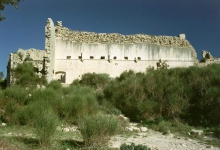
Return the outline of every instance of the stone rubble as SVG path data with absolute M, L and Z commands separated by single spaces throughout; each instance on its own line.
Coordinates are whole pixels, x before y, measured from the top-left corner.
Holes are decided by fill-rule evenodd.
M 90 43 L 149 43 L 163 45 L 169 45 L 173 46 L 184 47 L 193 48 L 191 44 L 190 44 L 188 40 L 186 40 L 185 34 L 180 34 L 179 37 L 175 36 L 155 36 L 143 34 L 127 35 L 123 35 L 116 33 L 110 33 L 112 34 L 104 33 L 87 32 L 83 31 L 81 32 L 77 31 L 73 31 L 65 27 L 62 27 L 62 22 L 57 22 L 57 26 L 55 27 L 55 31 L 56 37 L 60 37 L 64 40 L 68 40 L 73 42 Z M 49 39 L 51 35 L 46 34 Z

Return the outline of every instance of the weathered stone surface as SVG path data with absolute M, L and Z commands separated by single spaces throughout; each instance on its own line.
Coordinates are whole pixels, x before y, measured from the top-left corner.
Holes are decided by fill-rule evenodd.
M 158 64 L 163 66 L 162 62 L 166 62 L 166 64 L 169 68 L 178 67 L 187 67 L 198 63 L 196 51 L 186 38 L 185 34 L 181 34 L 178 36 L 155 36 L 143 34 L 127 35 L 123 35 L 116 33 L 101 33 L 73 31 L 67 28 L 62 26 L 62 21 L 58 21 L 55 27 L 51 18 L 48 18 L 45 28 L 45 51 L 40 52 L 34 49 L 29 50 L 27 51 L 19 50 L 19 53 L 14 53 L 10 55 L 8 69 L 15 68 L 20 63 L 26 60 L 31 60 L 34 65 L 39 71 L 38 75 L 41 77 L 40 71 L 43 72 L 49 82 L 53 80 L 59 80 L 64 83 L 69 84 L 75 79 L 81 78 L 81 75 L 89 72 L 92 73 L 106 73 L 113 77 L 119 76 L 123 71 L 130 70 L 137 72 L 145 72 L 148 67 L 158 68 Z M 12 74 L 9 74 L 10 78 L 9 82 L 13 80 Z
M 77 126 L 68 126 L 60 125 L 62 126 L 59 126 L 58 125 L 57 130 L 65 132 L 76 132 L 77 131 L 78 133 L 79 130 Z
M 205 50 L 203 50 L 202 53 L 202 59 L 201 63 L 198 63 L 199 68 L 200 67 L 204 67 L 211 64 L 220 64 L 220 58 L 216 58 L 211 55 L 211 53 Z
M 148 129 L 145 127 L 140 127 L 140 129 L 142 132 L 146 132 Z
M 63 27 L 62 28 L 62 24 L 58 23 L 56 27 L 56 37 L 59 37 L 63 39 L 64 40 L 73 41 L 71 42 L 91 43 L 150 43 L 162 45 L 168 45 L 172 46 L 181 47 L 193 48 L 189 41 L 185 39 L 185 34 L 180 34 L 179 37 L 175 36 L 155 36 L 143 34 L 127 35 L 123 35 L 116 33 L 107 34 L 107 33 L 84 32 L 74 31 L 67 29 L 69 28 Z
M 199 135 L 199 136 L 203 134 L 203 130 L 199 130 L 193 129 L 191 131 L 191 135 Z
M 0 124 L 3 126 L 7 126 L 7 124 L 5 123 Z
M 202 53 L 202 58 L 204 59 L 213 60 L 214 59 L 210 52 L 209 52 L 205 50 L 203 50 Z
M 44 61 L 43 61 L 45 54 L 46 54 L 44 50 L 39 50 L 32 48 L 27 50 L 19 49 L 17 50 L 19 51 L 12 53 L 10 53 L 7 69 L 8 69 L 7 79 L 8 81 L 8 86 L 11 83 L 15 83 L 15 79 L 12 72 L 10 71 L 15 68 L 16 68 L 18 64 L 22 64 L 23 62 L 27 61 L 33 64 L 33 65 L 39 72 L 38 74 L 40 78 L 42 76 L 41 72 L 43 71 Z

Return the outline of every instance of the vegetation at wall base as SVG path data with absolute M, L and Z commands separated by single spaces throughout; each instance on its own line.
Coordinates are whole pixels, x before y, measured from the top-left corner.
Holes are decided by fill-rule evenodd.
M 220 111 L 220 101 L 219 97 L 220 89 L 220 64 L 214 64 L 206 67 L 200 67 L 178 68 L 168 69 L 150 70 L 146 73 L 135 73 L 132 71 L 122 73 L 119 78 L 109 83 L 104 90 L 104 98 L 110 102 L 124 114 L 132 120 L 137 121 L 143 120 L 152 121 L 162 117 L 163 118 L 168 120 L 179 119 L 191 125 L 198 126 L 216 126 L 220 124 L 220 121 L 216 120 Z
M 133 71 L 125 71 L 118 77 L 113 79 L 105 74 L 101 74 L 89 73 L 82 76 L 82 80 L 76 80 L 68 87 L 63 87 L 59 81 L 53 81 L 48 84 L 44 82 L 42 78 L 39 78 L 34 71 L 32 63 L 25 63 L 20 65 L 14 71 L 17 79 L 15 84 L 0 91 L 0 123 L 4 122 L 11 126 L 34 128 L 36 132 L 32 134 L 38 135 L 36 139 L 29 142 L 39 148 L 48 148 L 54 146 L 52 140 L 59 122 L 70 126 L 77 125 L 80 127 L 84 141 L 86 147 L 103 147 L 112 135 L 120 132 L 115 127 L 125 127 L 126 123 L 122 124 L 116 116 L 122 114 L 134 121 L 139 122 L 143 125 L 166 134 L 170 133 L 179 132 L 185 134 L 193 128 L 189 126 L 201 127 L 206 134 L 213 133 L 209 135 L 219 138 L 220 132 L 219 126 L 220 122 L 219 118 L 220 110 L 220 64 L 215 64 L 200 68 L 196 67 L 165 69 L 157 69 L 159 70 L 148 69 L 146 73 L 136 73 Z M 59 146 L 69 147 L 73 146 L 72 142 L 64 141 L 60 141 Z M 45 84 L 45 88 L 37 88 L 37 84 L 41 85 Z M 34 76 L 33 81 L 29 76 Z M 4 141 L 7 145 L 9 141 Z M 27 81 L 23 80 L 27 77 Z
M 33 64 L 30 62 L 25 62 L 22 64 L 18 64 L 18 66 L 12 70 L 12 74 L 14 79 L 15 79 L 15 84 L 18 84 L 22 86 L 23 87 L 35 87 L 38 85 L 36 84 L 42 85 L 46 85 L 47 83 L 47 81 L 45 77 L 43 76 L 39 77 L 36 73 L 36 69 L 35 71 Z

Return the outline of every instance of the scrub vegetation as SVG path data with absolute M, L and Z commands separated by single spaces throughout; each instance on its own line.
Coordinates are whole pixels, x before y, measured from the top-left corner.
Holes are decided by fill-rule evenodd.
M 73 148 L 88 148 L 99 149 L 106 145 L 111 136 L 121 133 L 123 124 L 116 116 L 122 113 L 133 121 L 138 122 L 166 134 L 172 128 L 183 130 L 189 126 L 204 128 L 209 127 L 209 130 L 213 132 L 216 137 L 220 137 L 220 122 L 219 118 L 220 110 L 220 65 L 216 64 L 210 65 L 206 67 L 195 67 L 167 69 L 162 68 L 157 70 L 147 69 L 145 73 L 136 73 L 131 70 L 123 72 L 119 77 L 111 78 L 106 74 L 100 74 L 90 73 L 84 74 L 80 80 L 74 80 L 72 84 L 67 87 L 63 87 L 59 81 L 53 81 L 48 84 L 44 77 L 39 78 L 35 73 L 32 64 L 27 62 L 15 68 L 14 73 L 16 77 L 16 84 L 10 86 L 5 89 L 0 90 L 0 123 L 6 123 L 10 127 L 25 128 L 37 138 L 20 139 L 22 138 L 6 138 L 0 137 L 0 142 L 2 146 L 20 149 L 54 149 L 54 147 L 60 147 L 60 149 Z M 84 143 L 78 144 L 70 140 L 65 140 L 58 136 L 60 131 L 56 128 L 62 125 L 77 125 L 81 132 L 81 140 Z M 43 88 L 37 88 L 37 85 L 46 86 Z M 122 149 L 129 146 L 123 145 Z

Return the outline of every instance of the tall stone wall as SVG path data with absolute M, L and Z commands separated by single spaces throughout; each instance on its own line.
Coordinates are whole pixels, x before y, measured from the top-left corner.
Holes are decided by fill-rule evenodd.
M 36 49 L 32 48 L 27 50 L 20 49 L 16 52 L 12 53 L 10 53 L 8 61 L 7 70 L 7 85 L 14 84 L 16 80 L 16 79 L 13 74 L 13 72 L 12 70 L 16 68 L 19 65 L 17 64 L 21 64 L 27 61 L 32 63 L 35 68 L 40 72 L 44 72 L 44 67 L 43 60 L 46 54 L 44 50 L 38 50 Z M 42 76 L 42 73 L 39 73 L 39 76 Z
M 54 49 L 50 48 L 50 57 L 50 66 L 53 62 L 55 67 L 51 67 L 51 79 L 59 79 L 66 83 L 71 83 L 75 78 L 80 78 L 82 74 L 89 72 L 104 73 L 108 73 L 112 77 L 118 76 L 125 70 L 130 70 L 145 72 L 147 67 L 152 67 L 157 68 L 158 63 L 165 61 L 171 67 L 186 67 L 194 65 L 197 61 L 197 55 L 195 50 L 186 38 L 184 34 L 180 34 L 179 36 L 154 36 L 142 34 L 130 35 L 123 35 L 115 33 L 111 34 L 88 32 L 82 32 L 69 30 L 68 28 L 62 27 L 62 22 L 58 22 L 55 27 L 51 26 L 50 29 L 55 29 L 54 41 L 48 39 L 52 39 L 51 36 L 47 37 L 47 31 L 46 33 L 46 41 L 54 42 L 55 46 Z M 52 25 L 52 20 L 49 20 L 49 24 Z M 49 48 L 46 45 L 46 50 Z
M 55 29 L 54 24 L 52 20 L 53 19 L 48 18 L 47 23 L 45 29 L 45 48 L 46 54 L 44 60 L 44 66 L 47 80 L 49 81 L 53 80 L 54 69 L 55 65 L 55 38 L 56 40 L 55 33 Z
M 66 83 L 71 83 L 75 78 L 80 78 L 82 74 L 89 72 L 104 73 L 108 73 L 111 77 L 115 77 L 120 75 L 123 71 L 132 69 L 137 72 L 145 72 L 147 67 L 152 67 L 156 68 L 160 60 L 165 61 L 171 67 L 186 67 L 191 66 L 195 64 L 194 55 L 194 50 L 182 47 L 175 47 L 162 45 L 143 43 L 134 44 L 128 43 L 118 44 L 110 43 L 102 44 L 70 42 L 70 41 L 60 39 L 56 39 L 56 54 L 55 61 L 56 59 L 55 68 L 55 72 L 62 72 L 62 75 L 66 74 Z

